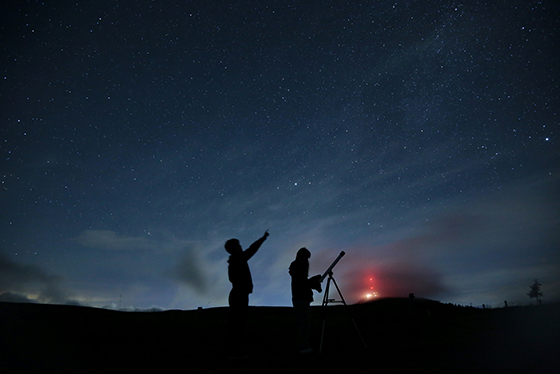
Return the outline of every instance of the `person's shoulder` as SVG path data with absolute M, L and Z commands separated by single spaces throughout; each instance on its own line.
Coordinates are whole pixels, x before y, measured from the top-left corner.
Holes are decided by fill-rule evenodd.
M 292 272 L 297 266 L 296 262 L 294 261 L 292 262 L 291 262 L 288 269 L 291 274 Z
M 233 254 L 229 256 L 228 262 L 233 263 L 231 262 L 236 262 L 243 261 L 245 257 L 244 254 L 244 252 L 240 252 L 240 253 Z
M 301 272 L 306 267 L 302 263 L 296 260 L 291 263 L 289 268 L 291 272 L 292 271 L 297 272 Z

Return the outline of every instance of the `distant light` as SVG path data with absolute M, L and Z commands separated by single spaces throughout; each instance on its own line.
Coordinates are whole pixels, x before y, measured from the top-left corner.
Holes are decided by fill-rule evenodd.
M 374 292 L 366 294 L 366 299 L 370 299 L 378 297 L 378 293 L 377 292 Z

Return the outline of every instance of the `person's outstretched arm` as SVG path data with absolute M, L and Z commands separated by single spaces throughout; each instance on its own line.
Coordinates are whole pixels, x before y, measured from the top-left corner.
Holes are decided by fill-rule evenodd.
M 248 249 L 244 251 L 244 255 L 247 261 L 248 260 L 258 251 L 258 250 L 262 244 L 266 239 L 269 235 L 268 231 L 269 230 L 265 231 L 264 235 L 252 244 L 251 245 Z

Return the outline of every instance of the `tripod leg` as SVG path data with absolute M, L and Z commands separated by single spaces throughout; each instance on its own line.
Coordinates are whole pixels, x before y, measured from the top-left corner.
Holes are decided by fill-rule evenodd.
M 322 353 L 322 349 L 324 336 L 326 320 L 326 307 L 328 303 L 329 291 L 330 283 L 331 279 L 329 276 L 325 289 L 323 297 L 322 308 L 323 317 L 322 326 L 321 336 L 319 349 L 319 353 Z
M 347 312 L 356 330 L 365 349 L 367 349 L 367 346 L 360 332 L 356 323 L 351 314 L 340 290 L 334 278 L 332 278 L 332 280 L 344 305 Z

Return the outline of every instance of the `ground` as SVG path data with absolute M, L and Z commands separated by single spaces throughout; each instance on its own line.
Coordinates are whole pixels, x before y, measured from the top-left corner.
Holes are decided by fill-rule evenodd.
M 453 306 L 429 300 L 383 299 L 375 302 L 349 306 L 313 307 L 313 345 L 318 351 L 323 320 L 325 324 L 322 352 L 303 356 L 296 354 L 293 349 L 294 334 L 292 310 L 286 307 L 251 307 L 247 331 L 246 358 L 231 358 L 225 337 L 228 308 L 213 308 L 201 310 L 152 312 L 124 312 L 74 306 L 0 303 L 1 365 L 4 373 L 108 373 L 156 371 L 160 373 L 175 372 L 219 373 L 233 370 L 238 371 L 276 373 L 318 372 L 335 370 L 350 373 L 400 373 L 423 370 L 435 373 L 553 373 L 560 364 L 557 354 L 560 350 L 560 305 L 548 305 L 487 309 Z

